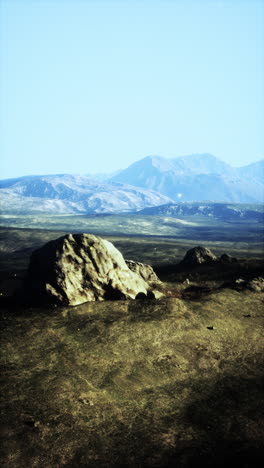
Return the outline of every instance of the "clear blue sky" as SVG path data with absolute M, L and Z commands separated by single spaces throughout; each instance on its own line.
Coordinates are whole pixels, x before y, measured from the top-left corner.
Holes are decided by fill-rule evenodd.
M 264 2 L 252 0 L 148 0 L 113 1 L 43 0 L 1 0 L 1 151 L 0 178 L 32 174 L 109 172 L 122 168 L 143 157 L 153 154 L 170 157 L 194 153 L 209 152 L 237 167 L 261 159 L 264 155 L 263 119 L 264 97 L 263 85 L 264 81 Z

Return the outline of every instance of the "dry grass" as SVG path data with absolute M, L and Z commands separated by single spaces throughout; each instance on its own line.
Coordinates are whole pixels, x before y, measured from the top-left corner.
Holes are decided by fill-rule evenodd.
M 164 282 L 161 288 L 165 293 L 165 298 L 158 301 L 121 301 L 88 303 L 72 308 L 38 309 L 21 307 L 3 300 L 1 316 L 1 367 L 2 371 L 1 428 L 2 439 L 1 460 L 5 468 L 54 468 L 171 467 L 184 468 L 195 467 L 200 463 L 205 467 L 227 467 L 239 462 L 241 468 L 262 467 L 264 429 L 262 413 L 263 405 L 263 312 L 264 294 L 249 291 L 239 292 L 228 289 L 217 289 L 223 281 L 239 276 L 260 276 L 262 266 L 259 260 L 246 259 L 233 266 L 215 268 L 203 267 L 192 270 L 182 270 L 176 265 L 187 249 L 197 244 L 193 240 L 114 237 L 113 241 L 127 257 L 156 264 Z M 6 253 L 2 255 L 1 290 L 7 295 L 22 278 L 31 250 L 63 233 L 56 231 L 15 230 L 2 231 L 2 240 Z M 254 250 L 259 258 L 262 252 L 254 245 L 245 253 L 241 246 L 230 243 L 228 252 L 226 244 L 214 243 L 214 251 L 218 254 L 225 252 L 248 258 Z M 182 282 L 188 276 L 196 292 L 188 295 Z
M 260 410 L 263 399 L 260 386 L 263 360 L 262 356 L 261 327 L 263 323 L 263 294 L 226 290 L 191 302 L 173 298 L 141 303 L 137 301 L 92 303 L 72 308 L 49 310 L 5 310 L 2 317 L 3 420 L 4 445 L 3 464 L 6 468 L 26 467 L 133 466 L 167 466 L 177 461 L 177 466 L 191 466 L 205 450 L 205 460 L 215 460 L 214 453 L 220 443 L 225 446 L 223 457 L 231 457 L 232 444 L 240 443 L 237 454 L 243 462 L 245 448 L 259 457 L 260 441 L 264 434 Z M 249 310 L 251 318 L 244 317 Z

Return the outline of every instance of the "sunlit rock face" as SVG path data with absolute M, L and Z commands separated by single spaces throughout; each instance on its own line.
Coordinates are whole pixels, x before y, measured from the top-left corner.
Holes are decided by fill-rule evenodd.
M 131 270 L 140 276 L 146 281 L 152 283 L 159 283 L 161 282 L 154 271 L 152 267 L 149 265 L 138 262 L 137 262 L 130 260 L 125 260 L 126 263 L 130 270 Z
M 218 258 L 212 253 L 210 249 L 204 247 L 198 246 L 189 250 L 188 250 L 180 264 L 193 265 L 197 265 L 206 263 L 210 263 L 218 260 Z
M 128 267 L 121 253 L 116 249 L 112 243 L 97 236 L 88 234 L 70 234 L 48 243 L 34 252 L 31 257 L 26 284 L 26 289 L 34 303 L 44 304 L 77 305 L 89 301 L 112 299 L 135 299 L 139 294 L 139 297 L 146 296 L 153 297 L 150 286 L 142 277 Z

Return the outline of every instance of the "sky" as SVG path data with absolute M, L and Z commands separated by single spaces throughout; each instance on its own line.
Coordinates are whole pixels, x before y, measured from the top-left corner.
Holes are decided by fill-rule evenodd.
M 1 144 L 0 179 L 32 174 L 78 173 L 83 174 L 112 172 L 123 168 L 148 155 L 159 155 L 170 158 L 195 153 L 210 153 L 234 166 L 241 166 L 263 159 L 264 153 L 264 1 L 260 0 L 104 0 L 0 0 L 1 33 L 0 78 Z

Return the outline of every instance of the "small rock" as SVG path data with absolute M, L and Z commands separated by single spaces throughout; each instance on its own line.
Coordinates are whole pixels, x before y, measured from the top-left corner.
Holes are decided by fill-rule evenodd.
M 85 398 L 79 398 L 80 403 L 85 404 L 83 405 L 88 405 L 93 406 L 94 404 L 92 401 Z
M 247 282 L 243 279 L 239 278 L 240 279 L 236 279 L 235 282 L 237 284 L 242 284 Z

